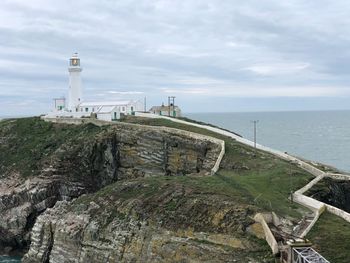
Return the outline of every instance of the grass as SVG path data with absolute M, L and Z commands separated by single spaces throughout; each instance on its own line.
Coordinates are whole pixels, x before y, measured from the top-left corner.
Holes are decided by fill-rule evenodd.
M 242 204 L 250 204 L 264 211 L 273 211 L 282 216 L 288 216 L 294 218 L 300 218 L 303 212 L 303 208 L 289 202 L 288 197 L 291 190 L 300 189 L 314 177 L 293 164 L 289 163 L 270 154 L 259 150 L 255 152 L 253 148 L 242 144 L 231 138 L 200 128 L 163 119 L 152 119 L 133 117 L 126 117 L 124 122 L 155 126 L 165 126 L 189 131 L 225 140 L 225 154 L 220 170 L 215 176 L 201 177 L 153 177 L 138 179 L 149 186 L 140 189 L 131 187 L 117 194 L 118 198 L 125 199 L 142 196 L 146 198 L 157 194 L 161 186 L 165 184 L 179 184 L 188 186 L 202 193 L 210 195 L 211 193 L 229 197 Z M 40 171 L 40 162 L 46 159 L 58 149 L 62 144 L 66 144 L 70 141 L 96 136 L 102 130 L 106 129 L 89 124 L 80 126 L 47 123 L 37 118 L 23 118 L 14 120 L 5 120 L 0 122 L 0 174 L 5 174 L 13 169 L 19 172 L 23 176 L 31 176 Z M 347 262 L 350 255 L 350 242 L 343 242 L 350 239 L 350 228 L 347 222 L 329 213 L 324 213 L 310 233 L 308 237 L 315 244 L 318 251 L 333 263 L 342 262 Z M 97 198 L 108 199 L 113 191 L 117 191 L 119 182 L 106 187 L 92 195 L 85 195 L 79 198 L 74 202 L 76 205 L 89 203 Z M 176 203 L 169 202 L 165 209 L 171 211 L 176 209 Z M 115 216 L 125 216 L 120 213 Z
M 314 177 L 295 165 L 285 161 L 270 154 L 259 150 L 255 152 L 253 148 L 240 143 L 233 139 L 204 129 L 163 119 L 152 119 L 136 117 L 128 117 L 123 120 L 124 122 L 155 126 L 163 126 L 181 129 L 221 139 L 225 141 L 225 156 L 222 163 L 222 167 L 215 177 L 197 178 L 189 183 L 199 186 L 209 185 L 211 190 L 231 195 L 239 196 L 250 203 L 255 205 L 266 211 L 273 211 L 282 216 L 289 216 L 295 218 L 300 218 L 306 209 L 296 204 L 291 204 L 288 198 L 292 189 L 294 191 L 302 187 L 314 178 Z
M 210 189 L 214 192 L 234 196 L 242 201 L 255 205 L 266 211 L 274 211 L 283 216 L 300 217 L 300 208 L 289 203 L 288 198 L 291 188 L 295 190 L 305 185 L 313 177 L 294 165 L 263 151 L 255 152 L 253 148 L 242 144 L 231 138 L 200 128 L 163 119 L 153 119 L 134 117 L 127 117 L 122 121 L 153 126 L 165 126 L 189 131 L 218 138 L 225 141 L 226 152 L 220 170 L 216 176 L 212 177 L 177 178 L 173 180 L 190 184 L 203 189 Z M 64 143 L 69 143 L 69 140 L 85 139 L 96 135 L 103 129 L 90 124 L 77 126 L 48 123 L 36 118 L 24 118 L 13 120 L 7 120 L 0 123 L 0 137 L 6 138 L 6 143 L 0 145 L 0 173 L 5 174 L 8 170 L 17 169 L 24 176 L 34 175 L 40 171 L 40 162 L 50 156 Z M 168 179 L 151 179 L 155 181 Z
M 333 263 L 340 263 L 349 262 L 350 254 L 350 224 L 346 221 L 330 213 L 324 212 L 307 237 L 309 239 L 313 242 L 315 248 L 319 252 L 328 260 Z
M 0 143 L 0 174 L 5 174 L 12 171 L 16 171 L 20 173 L 21 176 L 26 177 L 37 174 L 40 170 L 40 163 L 54 152 L 63 144 L 70 140 L 73 140 L 79 137 L 82 138 L 96 133 L 102 129 L 91 124 L 81 126 L 67 125 L 59 125 L 42 121 L 39 117 L 24 118 L 4 120 L 0 124 L 0 138 L 2 143 Z
M 258 173 L 254 173 L 244 176 L 237 175 L 231 171 L 220 171 L 218 176 L 224 176 L 227 182 L 233 185 L 237 185 L 238 189 L 243 189 L 248 199 L 249 198 L 251 203 L 261 208 L 266 211 L 273 211 L 279 215 L 288 216 L 295 218 L 300 218 L 302 213 L 306 211 L 306 209 L 299 205 L 291 203 L 288 198 L 290 194 L 290 186 L 292 181 L 293 190 L 300 186 L 304 185 L 309 181 L 309 177 L 301 173 L 299 174 L 293 174 L 292 179 L 285 172 L 285 167 L 281 165 L 269 172 L 265 171 Z

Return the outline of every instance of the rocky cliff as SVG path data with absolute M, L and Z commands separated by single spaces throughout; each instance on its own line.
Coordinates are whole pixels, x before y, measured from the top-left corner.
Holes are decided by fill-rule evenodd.
M 329 178 L 325 178 L 311 188 L 307 193 L 307 195 L 312 197 L 318 200 L 336 207 L 341 209 L 347 212 L 350 212 L 350 181 L 342 180 L 336 180 Z
M 272 262 L 270 254 L 263 243 L 252 237 L 247 236 L 247 228 L 254 223 L 250 218 L 257 210 L 253 207 L 245 204 L 232 197 L 213 193 L 211 189 L 212 185 L 195 185 L 192 177 L 185 178 L 177 177 L 168 178 L 162 177 L 153 177 L 119 182 L 104 188 L 95 194 L 85 195 L 71 202 L 60 202 L 39 217 L 32 231 L 32 242 L 29 252 L 25 255 L 23 262 L 126 262 Z
M 8 120 L 0 123 L 0 214 L 0 248 L 22 248 L 28 246 L 30 242 L 30 232 L 37 217 L 47 209 L 53 207 L 57 201 L 69 201 L 83 194 L 92 193 L 116 181 L 149 176 L 158 176 L 209 175 L 220 151 L 220 145 L 202 137 L 180 134 L 173 130 L 164 130 L 127 124 L 107 127 L 97 127 L 90 124 L 76 126 L 72 125 L 45 123 L 37 118 L 28 119 Z M 33 247 L 37 245 L 35 237 L 41 222 L 47 221 L 47 225 L 43 229 L 49 230 L 50 236 L 43 235 L 48 244 L 52 247 L 52 239 L 55 223 L 44 219 L 50 215 L 50 211 L 41 216 L 33 232 Z M 61 204 L 57 209 L 58 214 L 65 209 Z M 89 218 L 84 213 L 81 218 Z M 63 249 L 56 246 L 53 249 Z M 63 212 L 62 216 L 70 213 Z

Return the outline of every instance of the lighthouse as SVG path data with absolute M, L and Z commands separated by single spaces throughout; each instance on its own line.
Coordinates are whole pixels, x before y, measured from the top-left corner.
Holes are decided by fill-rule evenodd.
M 68 69 L 69 73 L 69 87 L 68 106 L 68 110 L 72 112 L 77 112 L 79 104 L 82 102 L 82 96 L 81 73 L 82 69 L 80 66 L 80 58 L 78 57 L 78 53 L 74 53 L 76 54 L 73 54 L 69 61 L 69 65 Z
M 67 101 L 64 97 L 54 98 L 54 109 L 45 116 L 48 118 L 61 118 L 65 117 L 70 118 L 84 118 L 91 117 L 106 121 L 114 121 L 120 119 L 121 114 L 126 115 L 135 115 L 136 112 L 143 111 L 144 107 L 141 101 L 137 100 L 129 100 L 85 101 L 82 100 L 82 92 L 81 75 L 82 69 L 80 65 L 80 59 L 77 53 L 75 53 L 70 57 L 68 70 L 69 74 L 69 86 L 68 97 Z

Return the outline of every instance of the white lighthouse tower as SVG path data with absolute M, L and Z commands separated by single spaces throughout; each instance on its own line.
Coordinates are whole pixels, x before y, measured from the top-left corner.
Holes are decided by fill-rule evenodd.
M 68 106 L 68 110 L 72 112 L 74 112 L 78 111 L 78 107 L 79 105 L 82 101 L 82 91 L 81 78 L 80 74 L 82 70 L 80 66 L 80 58 L 79 58 L 77 53 L 74 53 L 70 59 L 68 70 L 69 72 L 69 87 Z

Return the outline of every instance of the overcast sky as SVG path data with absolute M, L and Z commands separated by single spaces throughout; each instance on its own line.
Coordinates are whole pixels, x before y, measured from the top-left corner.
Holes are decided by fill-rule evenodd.
M 345 0 L 330 1 L 278 0 L 111 0 L 54 0 L 0 0 L 0 95 L 1 115 L 46 113 L 52 106 L 52 98 L 68 94 L 68 60 L 72 53 L 79 52 L 83 69 L 82 75 L 85 100 L 140 98 L 147 97 L 149 106 L 167 101 L 167 96 L 174 95 L 177 103 L 186 112 L 296 110 L 329 109 L 350 109 L 350 14 L 350 2 Z

